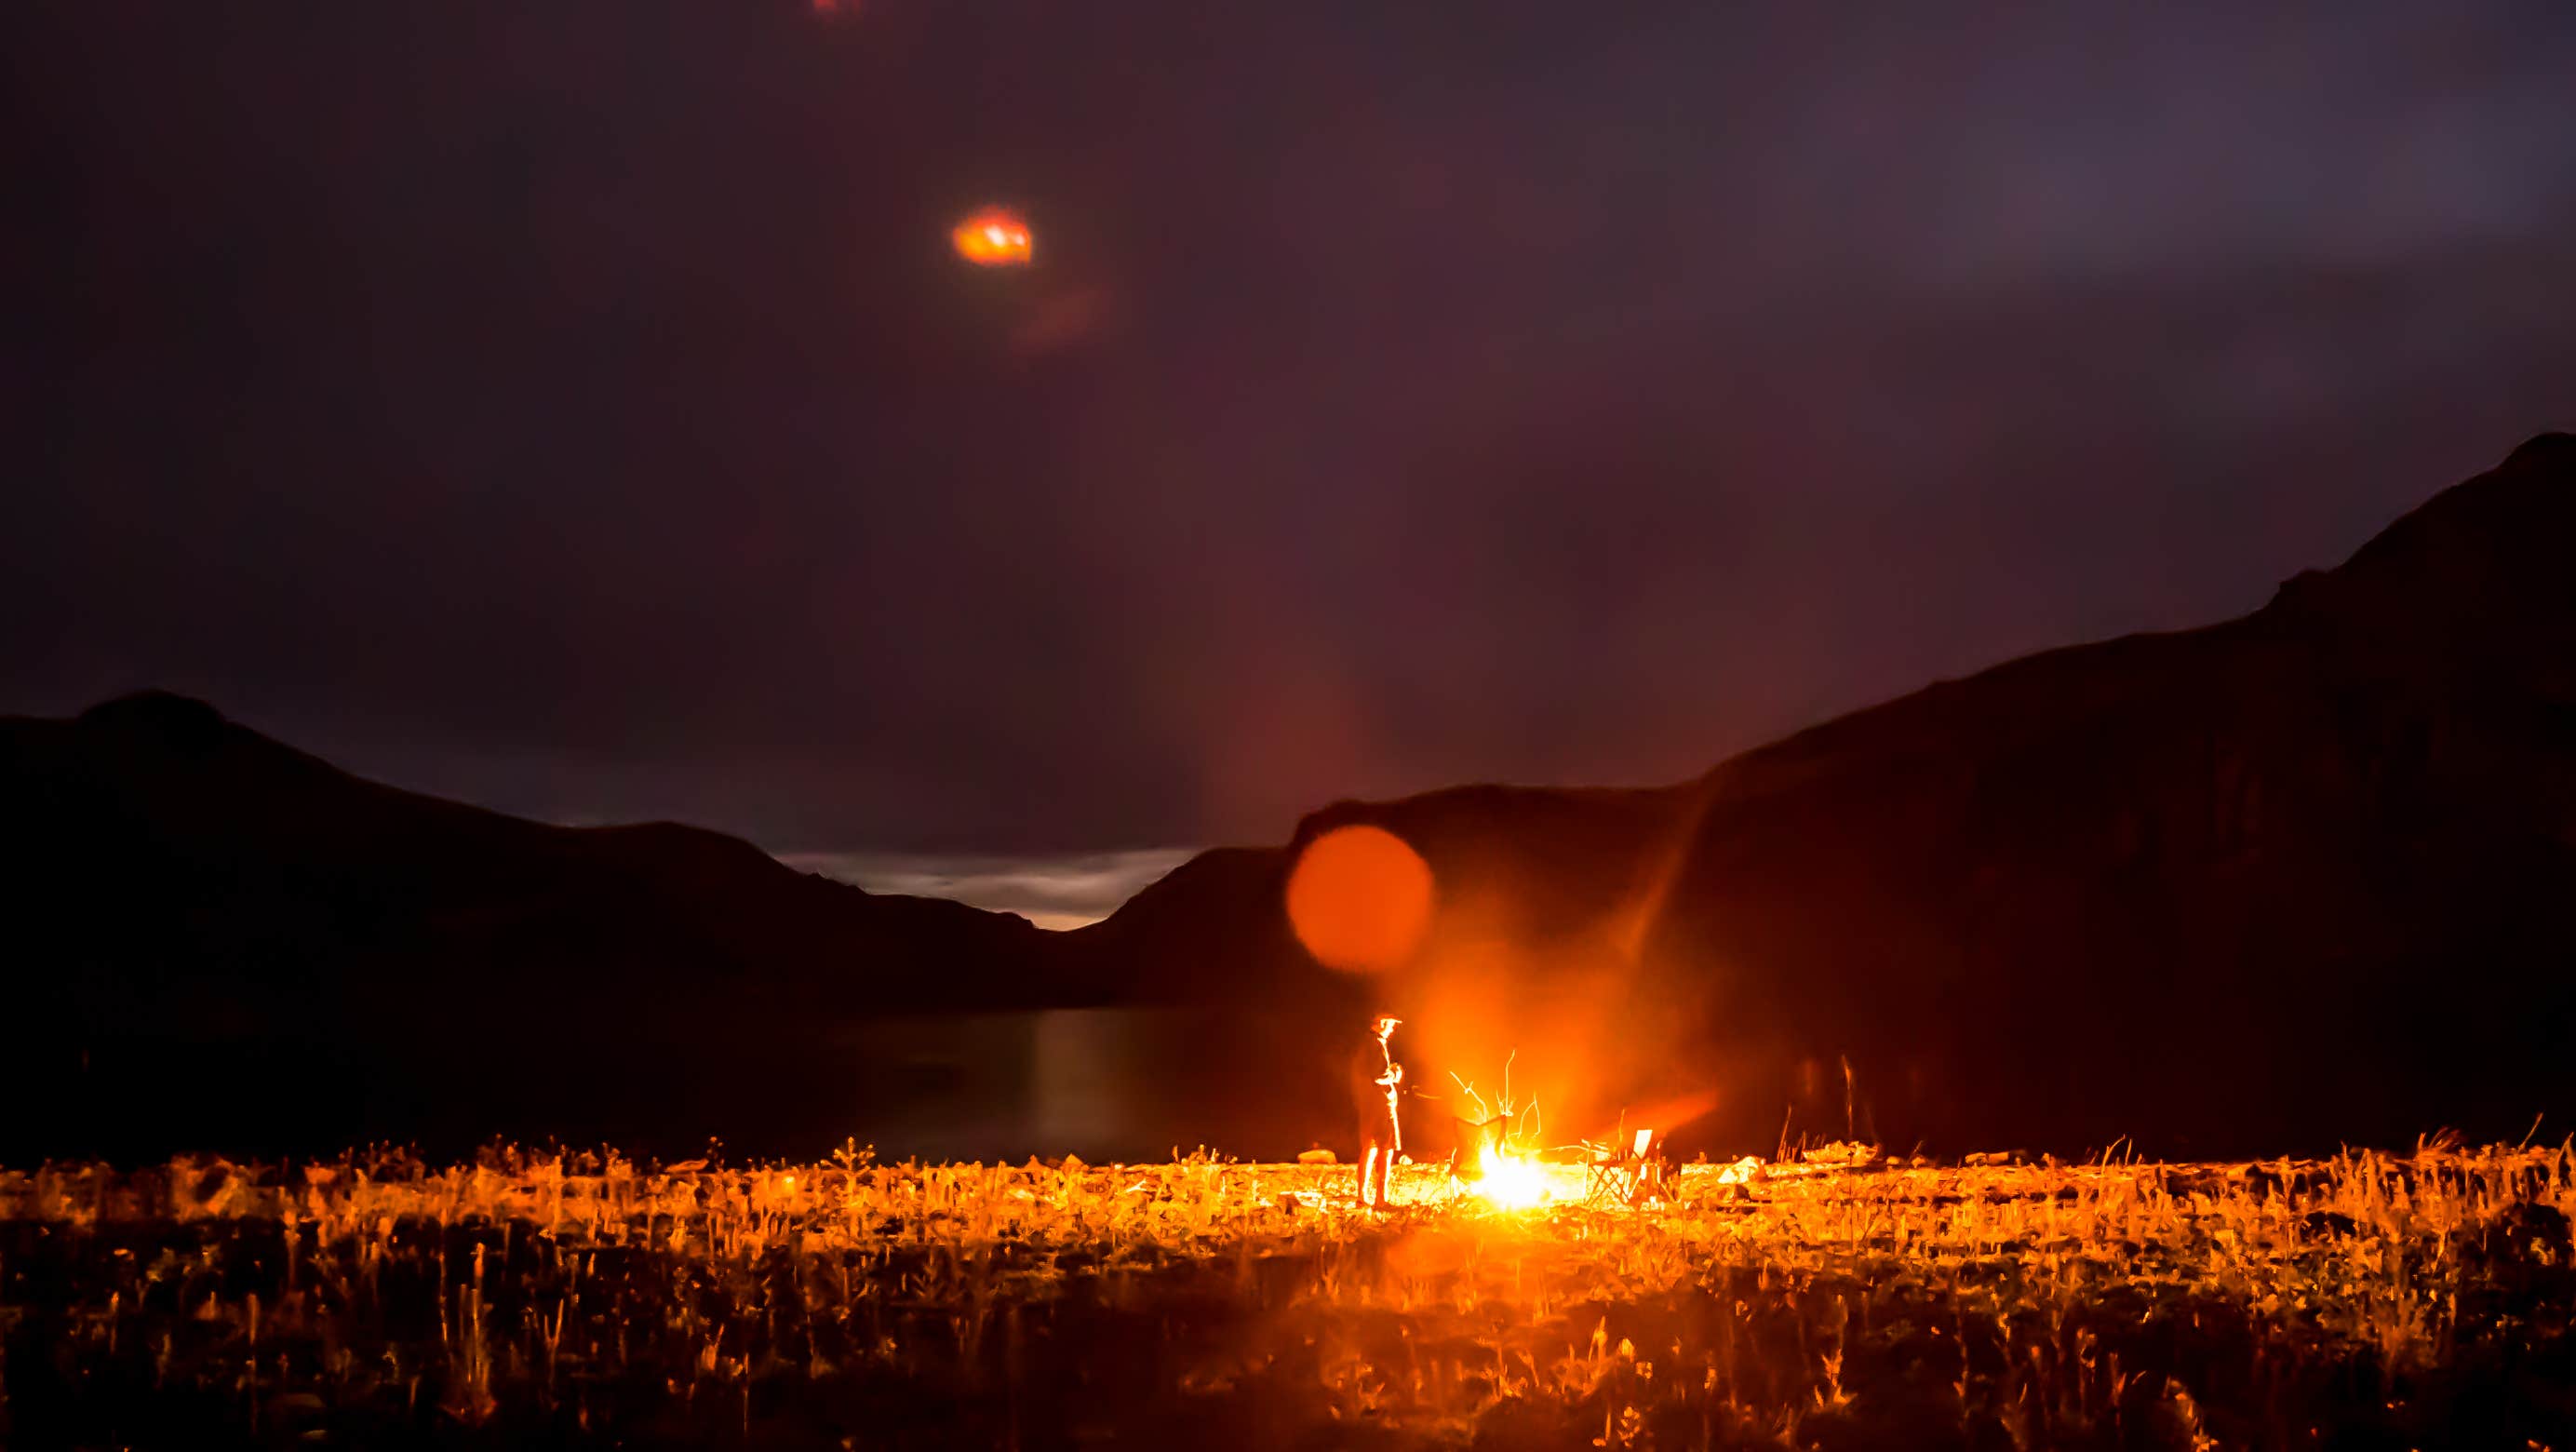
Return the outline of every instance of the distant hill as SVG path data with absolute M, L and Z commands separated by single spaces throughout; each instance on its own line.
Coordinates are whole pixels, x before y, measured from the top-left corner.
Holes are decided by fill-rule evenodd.
M 896 1013 L 1083 1004 L 1101 989 L 1065 977 L 1028 922 L 943 901 L 877 895 L 791 870 L 739 839 L 672 824 L 569 830 L 367 783 L 231 722 L 203 703 L 156 692 L 108 702 L 73 720 L 0 719 L 0 888 L 17 980 L 5 1035 L 15 1068 L 43 1062 L 63 1114 L 117 1145 L 273 1123 L 286 1135 L 438 1132 L 452 1125 L 540 1124 L 570 1135 L 656 1123 L 716 1125 L 715 1105 L 786 1118 L 846 1072 L 799 1085 L 783 1047 L 817 1024 Z
M 1319 812 L 1297 835 L 1372 821 L 1413 842 L 1435 870 L 1442 908 L 1419 959 L 1378 988 L 1415 1008 L 1414 1045 L 1490 1088 L 1507 1050 L 1574 1128 L 1594 1128 L 1622 1107 L 1715 1104 L 1693 1137 L 1731 1152 L 1856 1130 L 1898 1145 L 2094 1150 L 2126 1135 L 2159 1152 L 2252 1153 L 2406 1140 L 2444 1126 L 2517 1138 L 2544 1109 L 2559 1135 L 2576 1128 L 2576 520 L 2576 436 L 2547 435 L 2404 517 L 2334 570 L 2297 575 L 2260 611 L 2216 626 L 2049 651 L 1826 723 L 1664 791 L 1588 792 L 1471 788 Z M 1194 863 L 1085 934 L 1113 958 L 1251 961 L 1276 976 L 1299 958 L 1276 906 L 1293 847 Z
M 2337 569 L 2293 578 L 2263 610 L 2223 625 L 2045 653 L 1830 723 L 1727 763 L 1701 781 L 1701 816 L 1650 951 L 1668 981 L 1689 980 L 1717 1053 L 1750 1084 L 1798 1080 L 1798 1065 L 1849 1053 L 1890 1137 L 2021 1139 L 2073 1149 L 2131 1134 L 2159 1149 L 2238 1154 L 2402 1139 L 2446 1124 L 2513 1137 L 2546 1109 L 2563 1135 L 2576 1122 L 2576 707 L 2576 438 L 2553 434 L 2399 520 Z
M 1666 789 L 1463 788 L 1318 811 L 1285 847 L 1219 849 L 1185 864 L 1102 923 L 1065 935 L 949 903 L 872 895 L 788 870 L 744 842 L 679 826 L 557 829 L 367 783 L 166 694 L 116 700 L 69 721 L 0 720 L 0 864 L 14 959 L 35 966 L 0 1037 L 20 1093 L 54 1094 L 40 1142 L 154 1143 L 266 1122 L 292 1140 L 504 1126 L 679 1143 L 712 1131 L 796 1150 L 865 1107 L 841 1029 L 852 1023 L 1105 1004 L 1185 1005 L 1203 1028 L 1132 1070 L 1157 1089 L 1135 1138 L 1275 1154 L 1344 1130 L 1330 1069 L 1350 1019 L 1372 1001 L 1397 1005 L 1420 1091 L 1448 1094 L 1450 1070 L 1495 1090 L 1506 1054 L 1564 1139 L 1614 1118 L 1697 1115 L 1685 1140 L 1732 1154 L 1803 1136 L 2084 1151 L 2128 1135 L 2151 1152 L 2263 1153 L 2405 1139 L 2440 1126 L 2518 1136 L 2536 1112 L 2576 1113 L 2576 437 L 2548 434 L 2400 520 L 2335 570 L 2301 573 L 2255 614 L 2206 628 L 2049 651 L 1829 722 Z M 1280 894 L 1298 848 L 1336 825 L 1390 828 L 1433 867 L 1440 907 L 1416 960 L 1372 983 L 1320 971 L 1288 932 Z M 1429 1150 L 1454 1105 L 1414 1105 Z

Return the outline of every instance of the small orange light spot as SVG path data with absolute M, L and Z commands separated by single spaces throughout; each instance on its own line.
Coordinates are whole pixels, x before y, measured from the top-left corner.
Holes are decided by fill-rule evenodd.
M 1032 255 L 1032 235 L 1025 222 L 1015 214 L 1001 208 L 990 208 L 966 218 L 952 231 L 952 242 L 959 255 L 974 265 L 988 267 L 1029 265 Z

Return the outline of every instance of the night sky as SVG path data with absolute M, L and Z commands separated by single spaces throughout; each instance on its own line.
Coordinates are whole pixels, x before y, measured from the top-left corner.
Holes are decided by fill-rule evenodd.
M 58 714 L 147 684 L 179 689 L 371 776 L 555 820 L 691 819 L 793 854 L 1049 854 L 1283 839 L 1304 809 L 1469 780 L 1674 781 L 1797 726 L 2037 647 L 2235 615 L 2536 431 L 2576 422 L 2576 5 L 1783 6 L 951 0 L 254 4 L 18 0 L 0 15 L 8 326 L 0 350 L 0 711 Z M 1036 265 L 977 271 L 950 252 L 949 227 L 987 203 L 1028 218 Z

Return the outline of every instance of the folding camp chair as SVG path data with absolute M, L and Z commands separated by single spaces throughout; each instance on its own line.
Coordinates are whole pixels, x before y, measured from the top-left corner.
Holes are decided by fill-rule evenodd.
M 1607 1145 L 1594 1146 L 1592 1158 L 1587 1162 L 1586 1199 L 1597 1202 L 1606 1199 L 1622 1204 L 1639 1204 L 1650 1198 L 1659 1198 L 1662 1183 L 1661 1134 L 1650 1128 L 1626 1134 L 1622 1125 L 1622 1134 Z
M 1453 1186 L 1462 1186 L 1482 1179 L 1502 1156 L 1507 1144 L 1514 1116 L 1505 1114 L 1478 1121 L 1454 1118 L 1455 1142 L 1450 1169 Z

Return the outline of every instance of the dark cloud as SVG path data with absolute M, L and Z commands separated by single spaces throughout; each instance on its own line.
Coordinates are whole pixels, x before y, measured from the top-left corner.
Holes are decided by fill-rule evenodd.
M 190 691 L 368 772 L 546 817 L 689 817 L 789 850 L 1063 852 L 1176 841 L 1270 839 L 1321 801 L 1471 779 L 1664 781 L 1806 721 L 2028 648 L 2234 613 L 2567 412 L 2576 393 L 2576 18 L 2559 5 L 2061 6 L 2019 16 L 1645 8 L 983 4 L 431 5 L 137 8 L 38 0 L 0 18 L 12 176 L 0 407 L 13 455 L 0 540 L 1 708 L 59 710 L 147 682 Z M 999 199 L 1037 227 L 1039 265 L 1005 275 L 955 265 L 949 223 Z

